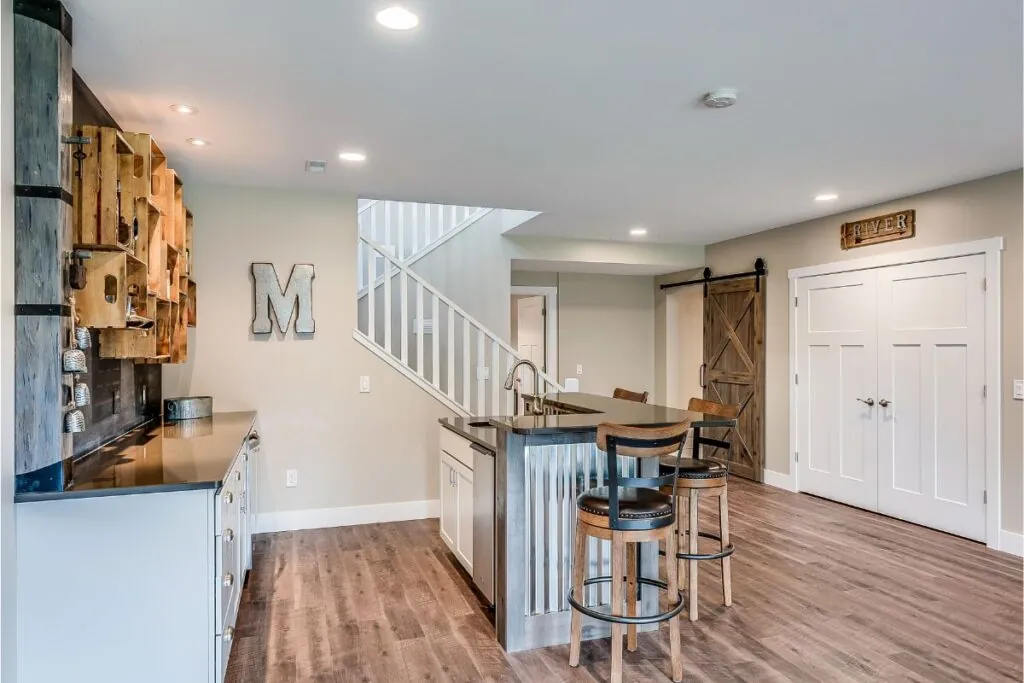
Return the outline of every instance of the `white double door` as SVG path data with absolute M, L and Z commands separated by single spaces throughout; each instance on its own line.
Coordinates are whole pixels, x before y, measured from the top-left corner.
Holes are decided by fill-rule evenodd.
M 985 338 L 985 258 L 978 255 L 798 279 L 797 284 L 797 420 L 798 484 L 800 490 L 970 538 L 986 540 L 985 498 L 986 462 L 984 368 Z

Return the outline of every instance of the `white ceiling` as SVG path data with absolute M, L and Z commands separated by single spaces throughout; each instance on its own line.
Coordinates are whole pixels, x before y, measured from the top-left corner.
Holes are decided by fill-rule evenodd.
M 365 196 L 537 210 L 546 214 L 523 225 L 518 232 L 627 241 L 630 224 L 647 225 L 649 241 L 707 243 L 1020 167 L 1022 163 L 1022 12 L 1020 0 L 772 0 L 643 0 L 404 1 L 422 18 L 419 29 L 392 33 L 373 22 L 374 12 L 390 3 L 373 1 L 181 0 L 161 3 L 119 0 L 66 0 L 75 22 L 74 66 L 124 128 L 154 132 L 187 180 L 292 187 L 334 187 Z M 698 104 L 701 94 L 721 85 L 739 89 L 739 104 L 716 112 Z M 370 159 L 360 168 L 343 167 L 336 155 L 343 148 L 364 148 Z M 303 173 L 305 159 L 328 159 L 329 173 L 318 177 Z M 175 101 L 197 105 L 200 114 L 186 118 L 168 109 Z M 813 195 L 830 189 L 840 193 L 839 202 L 815 203 Z M 195 136 L 213 141 L 207 149 L 187 148 L 183 139 Z

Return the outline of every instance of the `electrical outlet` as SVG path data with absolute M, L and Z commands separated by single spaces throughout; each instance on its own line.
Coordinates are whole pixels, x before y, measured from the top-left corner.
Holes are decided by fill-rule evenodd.
M 583 372 L 583 368 L 582 364 L 577 364 L 576 369 L 576 374 L 581 376 Z
M 286 487 L 292 488 L 297 486 L 297 470 L 293 469 L 288 469 L 290 470 L 286 470 Z
M 1013 400 L 1024 400 L 1024 380 L 1013 380 Z
M 369 376 L 360 376 L 359 387 L 360 393 L 370 393 L 370 380 Z

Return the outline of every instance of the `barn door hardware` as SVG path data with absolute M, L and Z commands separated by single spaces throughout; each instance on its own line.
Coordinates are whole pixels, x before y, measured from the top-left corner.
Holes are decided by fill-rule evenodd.
M 758 257 L 754 262 L 754 270 L 746 272 L 717 276 L 712 276 L 712 271 L 710 267 L 706 267 L 703 271 L 701 278 L 675 283 L 664 284 L 660 285 L 660 289 L 665 290 L 680 287 L 699 284 L 703 285 L 704 296 L 708 297 L 708 283 L 751 277 L 755 277 L 755 290 L 760 292 L 760 279 L 767 275 L 766 263 L 763 258 Z

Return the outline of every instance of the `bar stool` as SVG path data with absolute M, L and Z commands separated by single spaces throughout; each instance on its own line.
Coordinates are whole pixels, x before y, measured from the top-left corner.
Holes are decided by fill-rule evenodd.
M 586 490 L 577 498 L 577 520 L 574 544 L 573 584 L 568 593 L 568 601 L 572 608 L 569 664 L 574 667 L 579 666 L 583 615 L 611 623 L 612 656 L 611 683 L 621 683 L 623 664 L 622 626 L 627 625 L 628 647 L 633 652 L 637 647 L 637 625 L 669 621 L 672 681 L 682 681 L 682 668 L 679 615 L 684 607 L 675 563 L 666 563 L 667 582 L 637 575 L 637 543 L 664 540 L 669 553 L 677 553 L 676 498 L 677 467 L 662 465 L 662 474 L 654 477 L 622 477 L 618 471 L 618 455 L 640 458 L 662 458 L 680 460 L 690 422 L 686 422 L 657 428 L 643 428 L 609 424 L 598 425 L 597 446 L 607 454 L 608 486 Z M 586 578 L 588 537 L 611 541 L 611 575 Z M 666 612 L 643 616 L 637 616 L 638 585 L 653 586 L 668 592 L 669 608 Z M 584 605 L 584 586 L 610 583 L 612 601 L 607 613 Z
M 642 403 L 647 403 L 649 395 L 648 391 L 640 392 L 636 392 L 621 388 L 615 388 L 612 396 L 613 398 L 627 400 Z
M 686 588 L 690 622 L 698 620 L 698 562 L 721 559 L 723 598 L 725 606 L 732 606 L 731 557 L 735 549 L 729 538 L 727 486 L 728 462 L 701 456 L 700 449 L 702 445 L 728 449 L 730 443 L 702 436 L 697 429 L 693 441 L 693 458 L 682 458 L 677 464 L 666 458 L 661 462 L 661 474 L 665 475 L 675 468 L 679 474 L 676 494 L 680 499 L 678 506 L 678 547 L 687 549 L 676 553 L 678 565 L 677 572 Z M 699 500 L 701 496 L 717 496 L 719 501 L 719 534 L 699 531 L 698 518 Z M 691 397 L 687 410 L 735 420 L 740 406 L 722 404 Z M 699 553 L 698 542 L 700 537 L 719 541 L 720 551 L 715 553 Z M 666 548 L 666 565 L 672 553 Z

